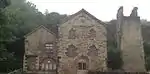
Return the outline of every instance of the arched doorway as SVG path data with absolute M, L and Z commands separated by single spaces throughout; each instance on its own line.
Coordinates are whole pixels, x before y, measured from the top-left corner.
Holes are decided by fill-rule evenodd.
M 55 67 L 57 67 L 56 62 L 54 59 L 49 58 L 45 58 L 41 60 L 40 65 L 39 67 L 42 72 L 49 73 L 56 74 L 56 72 L 57 68 Z

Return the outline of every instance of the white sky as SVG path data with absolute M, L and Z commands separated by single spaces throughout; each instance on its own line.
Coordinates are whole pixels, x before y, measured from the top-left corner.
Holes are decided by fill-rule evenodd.
M 29 1 L 35 4 L 40 11 L 44 13 L 47 8 L 49 11 L 50 12 L 57 12 L 61 14 L 66 14 L 70 15 L 75 13 L 81 9 L 83 8 L 93 15 L 99 19 L 103 21 L 111 21 L 109 20 L 114 19 L 116 18 L 116 14 L 118 9 L 120 6 L 124 6 L 124 15 L 129 16 L 134 6 L 137 6 L 138 8 L 138 14 L 141 18 L 142 19 L 148 19 L 146 20 L 150 21 L 150 0 L 26 0 Z

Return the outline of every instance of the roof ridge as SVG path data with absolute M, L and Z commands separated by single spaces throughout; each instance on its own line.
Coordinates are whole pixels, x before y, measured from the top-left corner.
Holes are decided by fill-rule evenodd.
M 31 32 L 28 33 L 24 36 L 25 38 L 33 33 L 42 27 L 43 28 L 49 32 L 55 35 L 56 37 L 56 34 L 50 30 L 44 25 L 38 25 L 38 26 L 34 28 Z
M 71 17 L 68 17 L 69 19 L 63 23 L 62 24 L 66 23 L 67 21 L 71 19 L 77 15 L 81 13 L 85 13 L 95 20 L 99 23 L 106 27 L 106 23 L 100 20 L 93 15 L 91 14 L 83 8 L 82 9 L 75 13 L 69 16 Z

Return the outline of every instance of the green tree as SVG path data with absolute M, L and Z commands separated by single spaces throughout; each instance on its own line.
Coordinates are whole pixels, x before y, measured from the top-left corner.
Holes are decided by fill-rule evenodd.
M 27 2 L 24 0 L 11 0 L 11 5 L 7 6 L 8 7 L 3 8 L 1 17 L 2 15 L 1 23 L 2 23 L 0 27 L 0 38 L 1 42 L 0 53 L 0 71 L 3 72 L 9 72 L 15 70 L 13 69 L 21 68 L 22 66 L 22 55 L 21 57 L 16 55 L 16 51 L 19 51 L 15 49 L 7 49 L 10 48 L 8 44 L 14 44 L 15 41 L 19 39 L 23 39 L 23 36 L 27 33 L 34 27 L 36 27 L 39 23 L 43 23 L 41 21 L 41 17 L 44 15 L 38 11 L 35 7 L 35 5 L 29 2 Z M 23 51 L 23 49 L 19 49 L 22 53 Z M 22 45 L 17 46 L 18 47 Z M 21 47 L 23 48 L 23 46 Z M 11 54 L 10 52 L 11 50 Z
M 6 66 L 6 64 L 10 64 L 8 65 L 12 64 L 12 61 L 15 60 L 13 54 L 13 53 L 8 52 L 6 45 L 8 43 L 11 41 L 12 41 L 13 37 L 13 34 L 12 36 L 10 25 L 7 23 L 9 23 L 8 20 L 9 19 L 5 13 L 5 9 L 10 3 L 10 1 L 8 0 L 1 0 L 0 3 L 0 69 L 2 72 L 4 66 Z M 8 69 L 4 71 L 10 71 L 11 68 Z
M 17 38 L 23 37 L 24 35 L 30 31 L 30 30 L 38 25 L 41 25 L 42 23 L 43 18 L 43 14 L 37 10 L 35 5 L 34 4 L 29 2 L 25 2 L 25 0 L 12 0 L 12 4 L 8 7 L 7 7 L 5 11 L 8 16 L 9 18 L 10 16 L 10 21 L 9 19 L 10 23 L 8 24 L 10 24 L 14 27 L 16 27 L 12 29 L 14 29 L 13 32 L 14 35 L 18 37 Z
M 107 39 L 108 39 L 107 43 L 108 57 L 108 68 L 112 69 L 113 70 L 117 70 L 121 69 L 123 62 L 121 56 L 121 50 L 117 49 L 116 35 L 115 37 L 116 33 L 116 20 L 112 20 L 108 23 L 111 23 L 107 25 Z
M 5 50 L 1 52 L 4 54 L 2 54 L 4 58 L 2 59 L 6 61 L 5 62 L 1 62 L 0 65 L 0 71 L 4 71 L 7 72 L 11 71 L 15 69 L 22 68 L 22 64 L 24 48 L 23 49 L 24 45 L 23 43 L 24 35 L 25 35 L 31 31 L 34 28 L 39 25 L 47 25 L 52 28 L 52 24 L 54 26 L 61 23 L 61 19 L 62 19 L 68 15 L 62 15 L 58 13 L 55 12 L 51 13 L 44 14 L 39 11 L 38 10 L 34 4 L 30 2 L 26 2 L 26 0 L 11 0 L 11 5 L 8 6 L 3 9 L 3 15 L 0 15 L 1 16 L 5 16 L 3 20 L 2 21 L 5 26 L 1 26 L 1 30 L 2 30 L 0 34 L 1 38 L 1 44 L 3 48 L 0 50 Z M 8 60 L 6 60 L 6 55 L 8 59 L 9 58 L 11 57 L 12 59 Z M 11 53 L 11 54 L 9 52 L 14 52 L 15 53 Z M 11 55 L 7 56 L 7 54 L 9 54 Z M 8 52 L 4 52 L 5 51 L 10 51 Z M 12 54 L 12 57 L 11 56 Z M 11 64 L 13 65 L 10 65 Z
M 10 5 L 10 0 L 1 0 L 0 3 L 0 8 L 4 8 L 9 5 Z
M 46 10 L 45 13 L 45 20 L 44 18 L 45 22 L 44 20 L 45 24 L 51 25 L 55 25 L 60 24 L 64 21 L 64 17 L 65 18 L 68 16 L 64 14 L 62 15 L 56 12 L 51 12 L 50 14 L 48 10 Z

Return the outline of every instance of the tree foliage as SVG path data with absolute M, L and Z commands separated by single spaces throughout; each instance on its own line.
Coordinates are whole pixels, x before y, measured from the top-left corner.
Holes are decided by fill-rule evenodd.
M 5 9 L 10 3 L 10 1 L 8 0 L 1 0 L 0 3 L 0 70 L 3 70 L 3 66 L 6 66 L 6 64 L 9 65 L 7 64 L 11 65 L 13 63 L 11 62 L 15 60 L 13 53 L 7 52 L 9 51 L 5 48 L 7 47 L 6 44 L 11 41 L 12 41 L 13 37 L 12 33 L 11 32 L 11 28 L 9 24 L 8 19 L 9 19 L 5 13 Z M 10 71 L 11 67 L 9 69 L 9 67 L 4 71 Z
M 120 70 L 122 66 L 123 63 L 121 57 L 121 50 L 117 49 L 116 35 L 115 37 L 116 33 L 116 20 L 111 20 L 107 26 L 107 40 L 108 38 L 107 44 L 108 58 L 108 68 L 112 70 Z
M 22 68 L 22 63 L 24 51 L 24 35 L 31 31 L 34 28 L 39 25 L 47 24 L 49 26 L 53 25 L 60 24 L 61 19 L 65 17 L 66 17 L 66 15 L 62 15 L 58 13 L 55 12 L 51 13 L 44 14 L 39 11 L 38 10 L 34 4 L 25 0 L 12 0 L 9 2 L 12 3 L 8 6 L 6 6 L 10 3 L 8 2 L 6 4 L 6 0 L 2 0 L 3 2 L 4 3 L 0 2 L 1 7 L 0 14 L 0 72 L 9 72 L 14 70 L 18 68 Z

